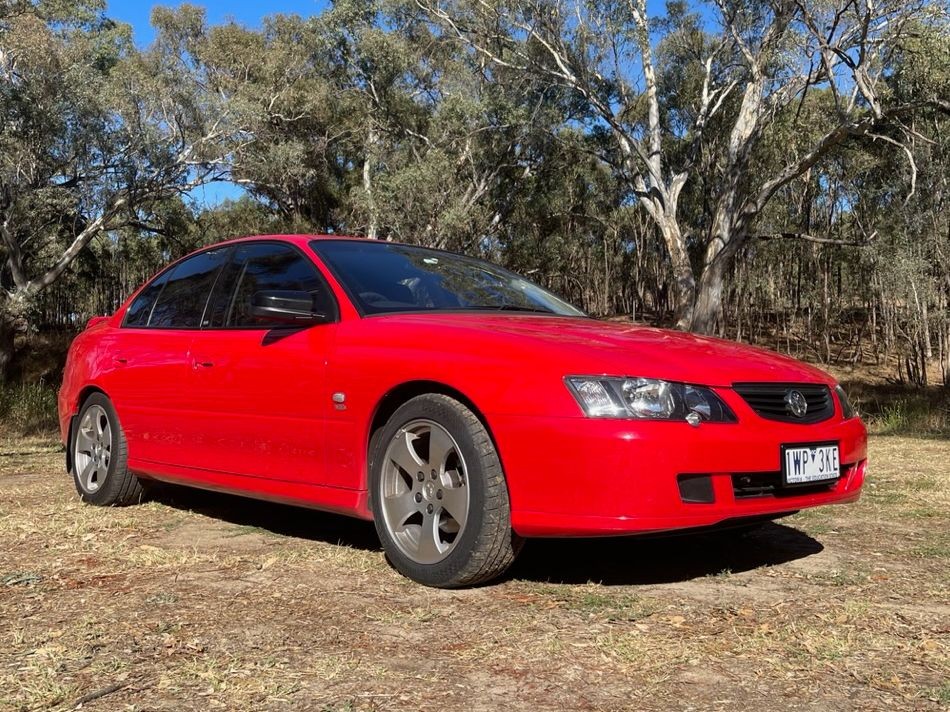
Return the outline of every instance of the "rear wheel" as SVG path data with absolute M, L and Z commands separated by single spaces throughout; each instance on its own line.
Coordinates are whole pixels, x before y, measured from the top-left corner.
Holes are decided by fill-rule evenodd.
M 125 505 L 140 502 L 144 493 L 141 481 L 127 470 L 127 444 L 115 410 L 108 398 L 103 393 L 93 393 L 83 403 L 72 434 L 71 447 L 72 473 L 76 489 L 84 501 L 100 506 Z
M 511 530 L 508 491 L 500 461 L 487 430 L 475 415 L 461 403 L 445 395 L 429 394 L 414 398 L 400 407 L 373 440 L 370 469 L 372 502 L 376 527 L 385 551 L 395 568 L 411 579 L 427 585 L 446 588 L 477 584 L 498 576 L 512 564 L 521 543 Z

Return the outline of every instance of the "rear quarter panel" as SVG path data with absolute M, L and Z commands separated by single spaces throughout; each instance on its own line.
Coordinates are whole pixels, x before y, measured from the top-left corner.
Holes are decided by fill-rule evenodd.
M 66 445 L 68 437 L 70 420 L 77 412 L 85 392 L 92 388 L 106 391 L 101 379 L 105 374 L 104 364 L 112 363 L 109 359 L 109 349 L 107 336 L 115 330 L 112 325 L 114 319 L 110 318 L 95 323 L 75 337 L 69 348 L 64 370 L 63 381 L 58 394 L 58 412 L 61 442 Z

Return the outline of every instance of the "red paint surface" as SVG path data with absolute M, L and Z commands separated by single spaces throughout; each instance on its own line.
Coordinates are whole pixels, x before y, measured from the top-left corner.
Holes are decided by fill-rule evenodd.
M 588 535 L 661 530 L 713 524 L 729 518 L 780 513 L 818 505 L 856 500 L 863 482 L 867 432 L 859 419 L 843 420 L 838 402 L 832 419 L 813 425 L 782 423 L 760 418 L 729 386 L 737 382 L 835 383 L 830 376 L 813 367 L 768 351 L 708 337 L 591 319 L 511 313 L 425 313 L 360 317 L 335 279 L 308 247 L 311 236 L 270 236 L 302 247 L 327 278 L 340 304 L 340 319 L 273 340 L 267 330 L 181 330 L 120 327 L 128 301 L 113 316 L 91 324 L 72 344 L 59 398 L 61 432 L 65 443 L 71 419 L 89 388 L 101 389 L 113 401 L 128 440 L 130 468 L 144 476 L 316 507 L 368 518 L 366 456 L 373 416 L 388 393 L 421 380 L 461 395 L 478 410 L 495 440 L 508 481 L 514 529 L 525 536 Z M 738 424 L 701 424 L 586 418 L 562 381 L 566 375 L 599 375 L 655 377 L 712 386 L 738 417 Z M 845 475 L 828 491 L 735 499 L 731 473 L 779 471 L 781 443 L 838 441 Z M 716 503 L 683 504 L 675 478 L 681 473 L 711 473 Z M 335 392 L 346 393 L 346 410 L 337 410 L 330 397 Z

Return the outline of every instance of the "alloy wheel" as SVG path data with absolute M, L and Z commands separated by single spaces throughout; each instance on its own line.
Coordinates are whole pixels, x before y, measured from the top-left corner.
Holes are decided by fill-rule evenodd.
M 75 441 L 73 460 L 78 482 L 84 491 L 91 494 L 97 491 L 104 483 L 107 476 L 112 455 L 113 438 L 112 427 L 106 410 L 98 404 L 93 404 L 86 409 L 80 421 Z
M 457 442 L 444 427 L 431 420 L 417 419 L 400 428 L 388 444 L 383 460 L 381 486 L 381 511 L 386 528 L 401 551 L 418 564 L 433 564 L 445 559 L 459 541 L 469 516 L 470 500 L 466 465 Z

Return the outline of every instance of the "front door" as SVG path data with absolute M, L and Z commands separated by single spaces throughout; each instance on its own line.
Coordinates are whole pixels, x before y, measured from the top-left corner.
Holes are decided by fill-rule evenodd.
M 318 309 L 334 316 L 338 310 L 329 287 L 311 260 L 292 245 L 276 242 L 244 243 L 236 247 L 211 296 L 201 330 L 195 333 L 191 346 L 193 388 L 189 415 L 194 444 L 193 466 L 218 472 L 284 481 L 328 485 L 325 464 L 325 421 L 331 404 L 326 381 L 327 359 L 337 327 L 333 322 L 301 328 L 272 324 L 250 312 L 255 292 L 277 290 L 310 292 Z

